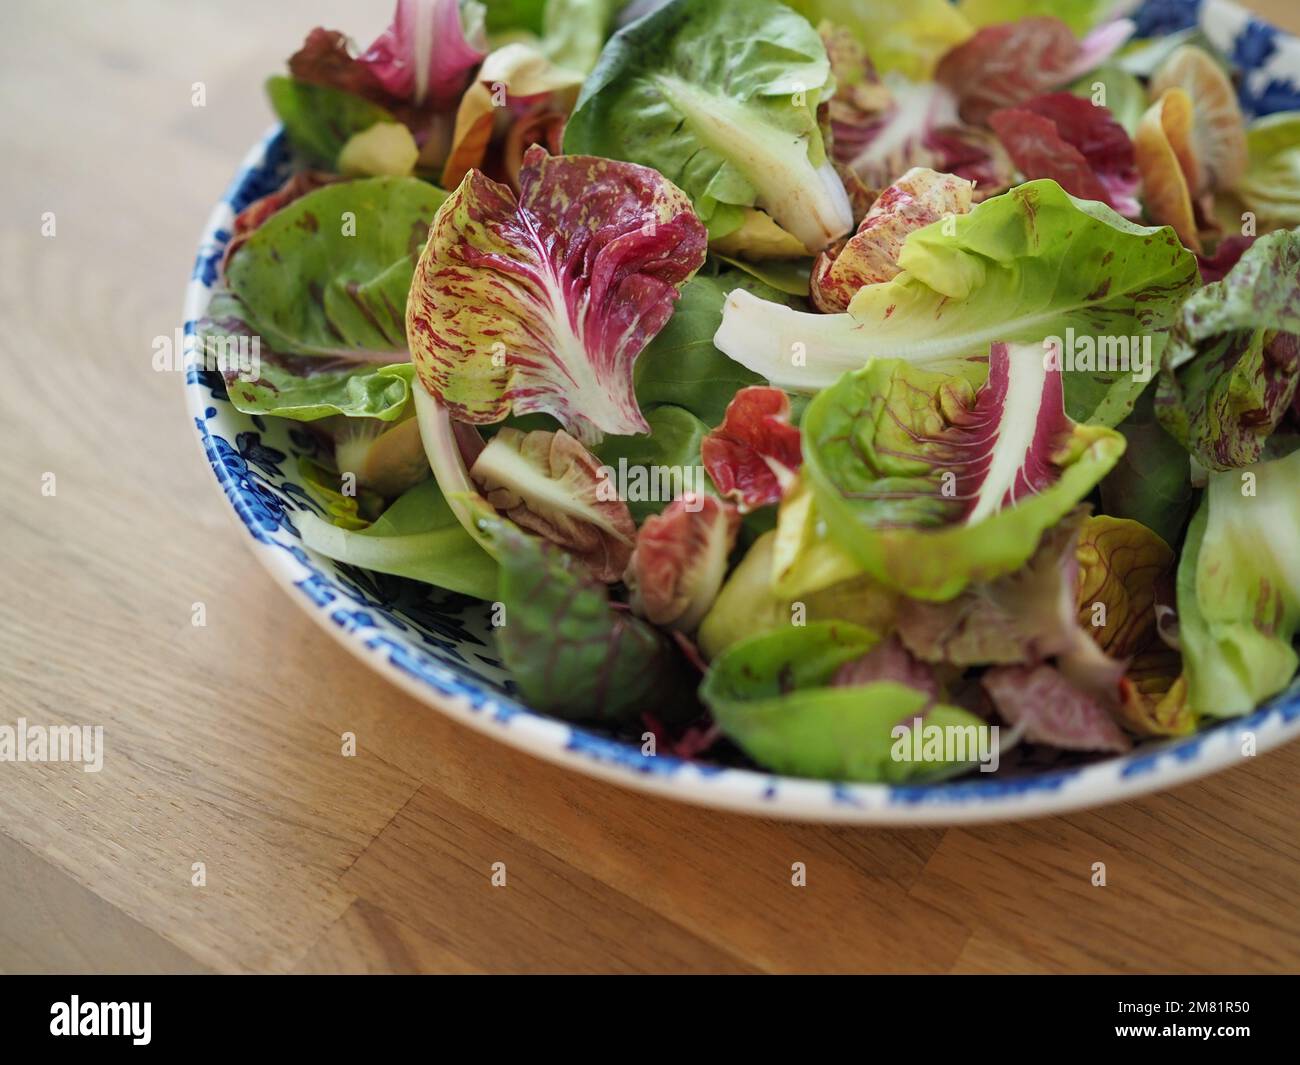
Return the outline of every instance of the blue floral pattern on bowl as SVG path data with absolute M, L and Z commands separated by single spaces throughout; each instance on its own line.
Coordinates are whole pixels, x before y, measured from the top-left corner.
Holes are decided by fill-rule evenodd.
M 262 563 L 308 613 L 348 650 L 425 703 L 516 746 L 583 772 L 669 797 L 769 816 L 814 820 L 886 824 L 955 823 L 1037 816 L 1131 798 L 1239 763 L 1245 750 L 1262 751 L 1300 735 L 1300 686 L 1249 716 L 1225 721 L 1188 738 L 1144 746 L 1128 756 L 1033 775 L 972 777 L 946 783 L 894 786 L 804 780 L 642 752 L 641 746 L 539 714 L 522 704 L 495 653 L 485 605 L 450 593 L 343 565 L 309 552 L 301 543 L 294 516 L 321 508 L 297 479 L 297 460 L 314 455 L 316 440 L 293 422 L 245 415 L 229 404 L 220 375 L 194 365 L 192 353 L 185 377 L 190 412 L 209 467 Z M 1299 107 L 1300 44 L 1222 0 L 1146 0 L 1135 13 L 1141 35 L 1159 35 L 1198 26 L 1220 50 L 1240 64 L 1242 101 L 1251 114 Z M 287 142 L 276 129 L 253 149 L 205 229 L 187 292 L 184 329 L 190 336 L 207 305 L 237 212 L 279 186 L 291 170 Z

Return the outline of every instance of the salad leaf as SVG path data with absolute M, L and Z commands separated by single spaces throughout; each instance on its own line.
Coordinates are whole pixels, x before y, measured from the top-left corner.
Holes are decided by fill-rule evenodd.
M 1109 110 L 1066 92 L 1038 96 L 1017 106 L 993 112 L 987 119 L 1018 168 L 1028 178 L 1052 178 L 1072 195 L 1085 199 L 1099 200 L 1129 218 L 1137 218 L 1141 211 L 1136 196 L 1139 180 L 1133 144 L 1122 126 L 1114 120 Z
M 316 499 L 323 503 L 331 524 L 339 528 L 352 531 L 368 528 L 384 509 L 383 500 L 377 493 L 362 490 L 352 494 L 345 494 L 338 474 L 325 468 L 309 459 L 303 457 L 298 460 L 298 476 Z
M 918 167 L 910 170 L 883 191 L 868 211 L 851 238 L 819 254 L 811 278 L 811 297 L 819 310 L 828 313 L 845 311 L 856 293 L 865 285 L 888 281 L 901 272 L 898 259 L 906 239 L 911 232 L 948 217 L 969 212 L 971 208 L 971 188 L 969 182 L 953 176 Z
M 502 570 L 497 598 L 505 607 L 504 624 L 497 629 L 498 647 L 503 660 L 529 706 L 568 720 L 588 720 L 610 724 L 635 723 L 643 710 L 653 707 L 662 720 L 676 721 L 696 715 L 692 679 L 674 643 L 660 631 L 609 600 L 606 587 L 590 576 L 586 567 L 556 547 L 496 521 L 488 531 L 496 544 Z
M 1253 122 L 1247 131 L 1248 164 L 1245 174 L 1236 184 L 1235 191 L 1265 225 L 1300 226 L 1300 111 L 1289 111 L 1266 116 Z
M 875 68 L 885 73 L 894 72 L 915 81 L 930 79 L 939 58 L 951 48 L 969 38 L 973 29 L 957 7 L 945 0 L 916 0 L 901 6 L 889 0 L 792 0 L 791 6 L 816 26 L 827 21 L 850 32 L 866 49 Z
M 778 389 L 752 385 L 739 391 L 728 406 L 723 423 L 704 438 L 700 449 L 703 462 L 720 494 L 737 502 L 742 514 L 764 505 L 777 504 L 791 484 L 802 461 L 799 429 L 790 423 L 790 402 L 786 394 Z
M 729 576 L 699 628 L 697 639 L 701 650 L 707 658 L 714 658 L 733 643 L 792 623 L 800 618 L 805 621 L 839 621 L 851 623 L 867 630 L 873 638 L 882 639 L 894 628 L 897 594 L 852 569 L 849 577 L 800 594 L 784 594 L 775 587 L 774 576 L 778 561 L 776 553 L 779 532 L 769 530 L 758 537 Z
M 1166 328 L 1198 281 L 1196 257 L 1182 248 L 1172 230 L 1147 228 L 1128 222 L 1101 203 L 1073 199 L 1051 180 L 1039 180 L 979 204 L 970 213 L 911 232 L 898 259 L 903 272 L 890 281 L 861 288 L 845 314 L 808 314 L 764 301 L 742 291 L 729 294 L 714 345 L 781 389 L 810 392 L 832 385 L 841 374 L 881 356 L 901 356 L 917 366 L 976 371 L 989 343 L 996 341 L 1038 341 L 1077 334 L 1103 340 L 1113 354 L 1127 336 L 1134 362 L 1112 355 L 1112 367 L 1084 354 L 1065 375 L 1067 411 L 1076 420 L 1098 419 L 1114 425 L 1125 416 L 1147 380 L 1139 363 L 1142 335 Z
M 713 343 L 728 292 L 741 288 L 763 299 L 780 303 L 791 302 L 788 296 L 738 270 L 724 270 L 717 274 L 699 273 L 686 283 L 668 324 L 648 344 L 634 366 L 635 393 L 642 408 L 646 411 L 661 403 L 683 407 L 711 427 L 722 421 L 728 404 L 739 389 L 762 381 L 761 377 L 724 355 Z
M 733 505 L 708 495 L 686 495 L 671 502 L 662 514 L 650 516 L 639 530 L 626 577 L 632 610 L 657 625 L 670 627 L 684 633 L 694 632 L 714 601 L 726 575 L 729 554 L 734 546 L 740 523 L 739 513 Z
M 1300 234 L 1284 230 L 1257 239 L 1223 280 L 1207 285 L 1187 299 L 1164 354 L 1156 398 L 1156 412 L 1163 426 L 1206 468 L 1220 470 L 1250 465 L 1260 459 L 1265 439 L 1276 429 L 1296 396 L 1300 368 Z
M 494 132 L 503 115 L 514 131 L 553 114 L 564 116 L 570 109 L 582 80 L 580 72 L 556 66 L 536 45 L 514 41 L 487 55 L 476 78 L 462 97 L 457 111 L 451 146 L 442 173 L 441 182 L 449 188 L 459 185 L 470 170 L 483 167 Z M 516 182 L 519 176 L 506 174 Z
M 609 160 L 570 156 L 551 157 L 535 145 L 526 153 L 519 196 L 473 170 L 438 211 L 412 282 L 406 324 L 421 384 L 459 420 L 482 425 L 500 420 L 510 413 L 549 412 L 585 445 L 598 442 L 604 433 L 629 434 L 648 430 L 633 392 L 633 361 L 669 318 L 679 290 L 704 261 L 706 236 L 683 193 L 649 168 Z
M 419 156 L 419 149 L 408 128 L 397 122 L 379 123 L 351 136 L 340 152 L 336 164 L 341 175 L 357 177 L 378 176 L 408 176 L 413 173 Z
M 431 475 L 412 405 L 407 404 L 396 421 L 386 421 L 375 418 L 337 416 L 324 423 L 334 438 L 335 468 L 342 474 L 353 474 L 357 487 L 390 498 L 399 496 Z
M 453 105 L 465 88 L 471 71 L 482 61 L 485 53 L 484 5 L 472 0 L 398 0 L 393 21 L 359 58 L 358 62 L 369 69 L 388 93 L 419 105 L 429 103 L 441 110 Z
M 1243 119 L 1233 85 L 1217 61 L 1205 50 L 1194 45 L 1185 45 L 1176 49 L 1152 75 L 1148 88 L 1151 98 L 1156 99 L 1173 88 L 1186 94 L 1192 106 L 1192 118 L 1185 148 L 1178 156 L 1193 199 L 1215 189 L 1230 187 L 1240 179 L 1247 166 L 1247 145 Z
M 312 164 L 333 169 L 344 147 L 353 136 L 377 126 L 395 123 L 396 117 L 383 106 L 347 91 L 327 85 L 321 85 L 282 76 L 271 76 L 265 85 L 268 98 L 292 146 Z
M 1206 284 L 1222 280 L 1239 261 L 1245 251 L 1253 245 L 1256 235 L 1249 236 L 1229 236 L 1219 241 L 1212 254 L 1206 253 L 1198 254 L 1198 264 L 1202 281 Z
M 1111 516 L 1133 520 L 1147 527 L 1169 544 L 1179 543 L 1194 501 L 1187 451 L 1157 421 L 1154 406 L 1155 389 L 1147 389 L 1139 399 L 1133 412 L 1118 427 L 1128 443 L 1124 455 L 1100 484 L 1102 507 Z
M 622 502 L 602 472 L 597 459 L 567 432 L 538 430 L 526 433 L 504 426 L 493 436 L 468 469 L 470 477 L 489 504 L 519 526 L 556 543 L 586 564 L 595 578 L 607 583 L 621 580 L 631 554 L 637 530 L 626 503 Z
M 1069 91 L 1109 110 L 1111 115 L 1131 137 L 1135 134 L 1138 125 L 1148 106 L 1148 101 L 1145 88 L 1136 76 L 1116 65 L 1103 66 L 1083 76 L 1069 87 Z
M 955 767 L 942 759 L 919 762 L 894 758 L 895 727 L 919 718 L 924 724 L 981 730 L 985 723 L 963 709 L 936 702 L 928 691 L 889 679 L 859 685 L 833 686 L 837 670 L 867 654 L 878 641 L 869 631 L 841 622 L 823 622 L 771 631 L 734 644 L 714 661 L 700 692 L 723 732 L 763 766 L 773 771 L 818 778 L 896 782 L 944 775 Z
M 1300 626 L 1300 558 L 1295 551 L 1295 531 L 1300 525 L 1300 449 L 1283 457 L 1268 459 L 1241 471 L 1209 472 L 1205 496 L 1191 523 L 1178 570 L 1177 593 L 1179 628 L 1190 707 L 1195 714 L 1222 717 L 1247 713 L 1262 701 L 1286 688 L 1300 663 L 1292 642 Z
M 853 222 L 847 193 L 826 157 L 816 109 L 834 87 L 822 40 L 803 18 L 775 0 L 751 0 L 744 4 L 721 4 L 698 0 L 673 0 L 614 35 L 585 84 L 565 132 L 564 151 L 627 160 L 653 167 L 687 192 L 713 238 L 740 227 L 743 207 L 759 206 L 814 253 L 849 230 Z
M 270 414 L 298 421 L 313 421 L 333 415 L 380 419 L 387 422 L 397 419 L 409 403 L 413 370 L 409 363 L 374 364 L 350 359 L 287 355 L 261 347 L 257 378 L 226 374 L 227 394 L 236 408 L 248 414 Z M 200 342 L 212 348 L 247 335 L 248 325 L 239 316 L 242 308 L 225 293 L 216 293 L 209 308 L 209 316 L 198 325 Z
M 905 598 L 899 604 L 896 629 L 903 645 L 922 661 L 960 666 L 995 664 L 1036 665 L 1049 658 L 1056 658 L 1058 667 L 1082 689 L 1105 699 L 1115 699 L 1124 665 L 1107 657 L 1087 628 L 1093 617 L 1080 620 L 1078 584 L 1081 573 L 1091 590 L 1101 586 L 1095 552 L 1088 553 L 1089 568 L 1082 568 L 1080 562 L 1092 542 L 1081 539 L 1081 530 L 1087 528 L 1087 514 L 1081 507 L 1045 533 L 1031 558 L 1021 567 L 990 581 L 970 585 L 953 600 L 937 603 Z
M 1084 34 L 1105 21 L 1116 9 L 1125 6 L 1112 0 L 959 0 L 957 8 L 973 27 L 980 28 L 997 24 L 1013 22 L 1026 18 L 1050 15 L 1062 21 L 1077 34 Z
M 1132 745 L 1108 711 L 1097 699 L 1073 686 L 1053 667 L 1043 664 L 1031 668 L 1022 666 L 1000 666 L 986 672 L 981 678 L 981 684 L 989 694 L 1003 719 L 1020 728 L 1026 741 L 1070 750 L 1126 752 Z
M 235 216 L 232 228 L 231 237 L 222 260 L 222 276 L 233 256 L 252 232 L 256 231 L 269 217 L 308 192 L 339 180 L 337 176 L 324 171 L 314 170 L 302 170 L 294 173 L 276 190 L 250 203 Z
M 1187 678 L 1181 674 L 1181 655 L 1167 647 L 1155 646 L 1134 658 L 1121 682 L 1121 702 L 1114 714 L 1124 727 L 1140 737 L 1185 736 L 1196 728 L 1196 718 L 1187 703 Z
M 1148 109 L 1139 124 L 1134 139 L 1135 153 L 1142 181 L 1143 200 L 1148 216 L 1172 227 L 1184 245 L 1197 253 L 1202 250 L 1191 190 L 1186 173 L 1191 150 L 1190 143 L 1193 116 L 1191 98 L 1181 89 L 1174 87 L 1165 91 Z
M 1125 18 L 1103 25 L 1081 40 L 1058 17 L 1036 16 L 981 28 L 973 36 L 944 55 L 935 72 L 935 79 L 958 95 L 960 116 L 966 121 L 982 125 L 995 110 L 1016 106 L 1044 93 L 1063 87 L 1106 61 L 1133 34 L 1135 24 Z
M 807 256 L 801 241 L 778 225 L 768 214 L 753 208 L 743 208 L 742 212 L 743 220 L 739 227 L 716 239 L 710 241 L 710 250 L 728 261 L 738 259 L 754 262 L 798 259 Z M 806 282 L 801 291 L 794 294 L 807 295 Z M 744 264 L 734 263 L 739 269 L 749 269 Z
M 709 427 L 687 409 L 665 403 L 650 410 L 645 414 L 650 429 L 647 434 L 630 436 L 609 436 L 594 450 L 606 467 L 606 476 L 621 480 L 625 487 L 623 496 L 634 519 L 640 522 L 659 512 L 677 495 L 707 490 L 701 459 L 701 446 Z
M 547 56 L 558 65 L 585 75 L 593 69 L 608 35 L 616 12 L 621 5 L 621 0 L 546 0 L 542 38 Z
M 1018 568 L 1032 555 L 1044 531 L 1061 520 L 1115 463 L 1124 450 L 1124 438 L 1112 430 L 1072 423 L 1064 413 L 1060 370 L 1049 369 L 1037 346 L 992 345 L 989 380 L 976 394 L 964 379 L 919 369 L 899 360 L 876 359 L 815 397 L 803 418 L 805 468 L 830 535 L 871 577 L 918 599 L 949 600 L 973 581 L 987 581 Z
M 837 87 L 826 108 L 831 134 L 830 149 L 835 160 L 847 168 L 869 188 L 879 189 L 891 184 L 913 166 L 927 167 L 975 182 L 974 199 L 981 200 L 1008 188 L 1015 174 L 1005 151 L 988 131 L 961 124 L 954 92 L 934 81 L 913 82 L 896 73 L 880 78 L 856 35 L 842 27 L 823 23 L 821 30 Z
M 1130 659 L 1157 639 L 1156 606 L 1158 584 L 1171 576 L 1175 556 L 1167 543 L 1149 529 L 1135 521 L 1104 515 L 1090 517 L 1082 524 L 1075 549 L 1078 575 L 1077 585 L 1078 623 L 1112 659 Z
M 374 178 L 327 185 L 302 196 L 268 218 L 244 243 L 227 265 L 226 281 L 252 330 L 276 351 L 390 363 L 405 358 L 404 309 L 418 250 L 431 219 L 447 194 L 415 178 Z
M 435 482 L 430 478 L 402 494 L 370 527 L 355 531 L 342 528 L 306 512 L 297 517 L 305 546 L 339 562 L 424 582 L 481 599 L 492 600 L 497 592 L 497 564 L 460 525 Z

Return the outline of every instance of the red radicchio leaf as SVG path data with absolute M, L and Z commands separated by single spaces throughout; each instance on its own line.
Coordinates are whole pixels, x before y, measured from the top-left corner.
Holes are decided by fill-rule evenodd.
M 722 496 L 738 501 L 740 511 L 745 514 L 757 507 L 779 503 L 802 462 L 800 434 L 798 428 L 790 423 L 790 399 L 782 390 L 766 386 L 750 386 L 739 390 L 728 406 L 722 424 L 704 436 L 701 447 L 702 462 Z
M 292 175 L 278 189 L 246 206 L 234 219 L 232 237 L 223 257 L 222 267 L 223 273 L 234 254 L 255 230 L 276 212 L 307 193 L 338 180 L 337 176 L 323 171 L 305 170 Z
M 1014 503 L 1049 486 L 1057 480 L 1061 472 L 1053 459 L 1071 435 L 1073 424 L 1064 411 L 1062 375 L 1058 365 L 1049 366 L 1036 345 L 1017 346 L 1014 356 L 1018 361 L 1014 378 L 1011 372 L 1012 349 L 1000 341 L 990 346 L 989 377 L 978 393 L 973 407 L 954 416 L 954 425 L 940 439 L 952 449 L 941 465 L 956 476 L 952 496 L 963 503 L 963 518 L 970 525 Z M 1024 416 L 1027 410 L 1035 413 L 1032 421 Z
M 993 112 L 987 120 L 1026 179 L 1051 178 L 1076 197 L 1102 201 L 1127 217 L 1136 218 L 1141 213 L 1136 194 L 1140 179 L 1132 140 L 1107 108 L 1070 93 L 1054 93 L 1034 98 L 1016 107 Z
M 1014 666 L 995 667 L 984 674 L 980 681 L 1005 721 L 1022 729 L 1026 741 L 1072 750 L 1111 751 L 1121 752 L 1130 749 L 1131 743 L 1102 704 L 1073 686 L 1055 669 L 1048 665 L 1039 665 L 1033 668 Z
M 684 193 L 654 170 L 634 164 L 583 156 L 550 156 L 536 144 L 525 152 L 518 198 L 511 189 L 472 170 L 438 210 L 415 272 L 407 308 L 407 336 L 421 384 L 459 420 L 486 425 L 514 413 L 546 412 L 555 416 L 584 444 L 596 444 L 605 432 L 626 435 L 650 431 L 633 392 L 633 361 L 670 318 L 679 290 L 704 262 L 708 236 Z
M 467 38 L 458 0 L 398 0 L 393 22 L 357 61 L 393 97 L 411 102 L 419 106 L 430 103 L 439 111 L 453 106 L 465 89 L 471 72 L 486 55 L 486 44 L 481 25 Z
M 935 78 L 959 96 L 961 117 L 968 122 L 983 124 L 994 110 L 1016 106 L 1041 94 L 1067 84 L 1097 66 L 1124 43 L 1136 28 L 1130 20 L 1120 19 L 1099 27 L 1080 42 L 1065 23 L 1051 16 L 1037 16 L 985 27 L 944 55 L 936 69 Z
M 631 591 L 632 610 L 652 622 L 686 632 L 694 631 L 712 604 L 726 574 L 728 558 L 739 528 L 740 518 L 736 506 L 710 495 L 687 494 L 673 501 L 661 514 L 649 517 L 637 534 L 636 546 L 624 578 Z
M 846 662 L 836 670 L 831 680 L 832 687 L 858 686 L 884 681 L 896 682 L 925 693 L 932 704 L 940 698 L 939 684 L 931 667 L 917 660 L 903 645 L 896 636 L 891 636 L 859 658 Z
M 1246 250 L 1250 248 L 1256 238 L 1252 236 L 1231 236 L 1220 241 L 1212 255 L 1197 254 L 1202 283 L 1207 284 L 1222 280 L 1238 262 Z

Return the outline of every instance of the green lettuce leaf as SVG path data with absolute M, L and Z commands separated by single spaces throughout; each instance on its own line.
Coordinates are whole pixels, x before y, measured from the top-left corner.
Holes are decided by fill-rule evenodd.
M 626 160 L 655 168 L 688 194 L 713 239 L 741 226 L 745 207 L 759 206 L 815 253 L 852 227 L 851 207 L 840 179 L 827 159 L 816 110 L 834 87 L 823 42 L 806 20 L 775 0 L 751 0 L 739 5 L 697 0 L 673 0 L 613 36 L 587 81 L 565 129 L 564 152 Z
M 1247 171 L 1234 189 L 1248 207 L 1259 216 L 1259 221 L 1265 225 L 1300 226 L 1300 110 L 1278 113 L 1255 120 L 1247 131 L 1246 139 L 1249 156 Z
M 394 421 L 408 405 L 414 370 L 410 363 L 378 364 L 351 359 L 285 354 L 260 345 L 256 376 L 226 374 L 227 392 L 232 404 L 245 413 L 277 416 L 300 421 L 313 421 L 333 415 Z M 243 306 L 225 290 L 217 290 L 210 304 L 207 317 L 197 325 L 198 340 L 214 353 L 233 340 L 252 339 L 251 327 L 242 319 Z
M 974 28 L 1017 21 L 1029 17 L 1052 16 L 1066 23 L 1078 36 L 1082 36 L 1111 16 L 1118 6 L 1114 0 L 959 0 L 956 7 Z
M 1138 400 L 1133 412 L 1117 427 L 1128 443 L 1124 454 L 1100 485 L 1102 505 L 1107 514 L 1136 521 L 1152 530 L 1168 543 L 1178 543 L 1192 509 L 1194 498 L 1189 458 L 1185 449 L 1158 422 L 1154 408 L 1155 389 L 1147 389 Z
M 989 581 L 1026 563 L 1046 530 L 1058 522 L 1108 473 L 1124 450 L 1124 438 L 1114 430 L 1070 422 L 1061 409 L 1060 373 L 1047 369 L 1037 346 L 994 345 L 989 382 L 976 394 L 964 379 L 919 369 L 901 360 L 876 359 L 815 397 L 803 418 L 805 469 L 830 538 L 879 582 L 919 599 L 949 600 L 973 581 Z
M 612 472 L 612 477 L 624 487 L 623 496 L 634 519 L 640 524 L 650 515 L 660 513 L 673 497 L 661 489 L 667 484 L 679 492 L 712 493 L 712 487 L 701 466 L 701 444 L 710 427 L 688 410 L 674 405 L 660 405 L 645 415 L 651 429 L 648 434 L 607 437 L 593 452 Z
M 504 606 L 504 622 L 496 629 L 500 655 L 530 707 L 567 719 L 617 724 L 636 723 L 647 708 L 669 723 L 689 718 L 698 713 L 690 674 L 671 639 L 629 611 L 611 604 L 605 586 L 591 578 L 586 568 L 561 549 L 526 535 L 504 522 L 488 520 L 488 534 L 496 541 L 501 569 L 498 599 Z
M 498 579 L 497 564 L 462 527 L 433 479 L 429 479 L 404 493 L 369 527 L 355 531 L 342 528 L 308 513 L 298 518 L 305 546 L 335 560 L 374 571 L 409 578 L 488 601 L 496 597 Z
M 311 164 L 334 170 L 340 153 L 353 136 L 380 124 L 394 124 L 398 119 L 387 109 L 360 96 L 331 86 L 310 83 L 285 76 L 273 76 L 266 82 L 266 89 L 272 108 L 281 122 L 292 145 Z
M 892 629 L 898 596 L 869 577 L 859 574 L 798 595 L 782 594 L 774 585 L 778 532 L 774 530 L 760 534 L 727 579 L 697 633 L 698 644 L 706 658 L 714 658 L 731 645 L 758 634 L 793 624 L 798 617 L 806 621 L 842 621 L 861 627 L 877 639 L 883 639 Z
M 843 314 L 805 314 L 742 292 L 730 293 L 714 343 L 726 354 L 779 387 L 810 393 L 830 386 L 843 373 L 880 357 L 900 357 L 915 365 L 978 376 L 980 361 L 992 341 L 1062 342 L 1064 356 L 1066 408 L 1072 419 L 1115 425 L 1127 415 L 1154 370 L 1155 346 L 1150 335 L 1171 325 L 1183 300 L 1200 283 L 1196 260 L 1168 227 L 1149 228 L 1130 223 L 1104 204 L 1072 198 L 1053 181 L 1045 179 L 1027 183 L 975 206 L 971 211 L 917 230 L 908 235 L 898 260 L 903 272 L 889 281 L 862 287 Z
M 858 38 L 879 73 L 897 72 L 915 82 L 930 78 L 938 61 L 944 53 L 970 36 L 974 28 L 958 8 L 947 0 L 911 0 L 903 5 L 891 0 L 792 0 L 791 6 L 806 16 L 815 27 L 826 20 L 846 29 Z
M 724 733 L 766 769 L 808 777 L 869 782 L 915 780 L 947 774 L 967 763 L 896 761 L 894 727 L 921 718 L 925 725 L 982 728 L 985 722 L 964 710 L 933 701 L 929 693 L 891 679 L 847 686 L 831 685 L 837 669 L 873 649 L 879 638 L 867 630 L 841 622 L 823 622 L 775 630 L 734 644 L 713 662 L 700 693 Z
M 1178 627 L 1188 685 L 1188 702 L 1194 713 L 1219 717 L 1245 714 L 1265 699 L 1283 690 L 1295 675 L 1299 659 L 1292 643 L 1300 626 L 1300 555 L 1295 551 L 1296 531 L 1300 526 L 1300 453 L 1298 449 L 1285 457 L 1263 461 L 1242 471 L 1210 472 L 1204 498 L 1190 526 L 1177 576 Z
M 738 288 L 752 292 L 764 299 L 782 302 L 789 298 L 739 270 L 725 270 L 715 275 L 699 273 L 685 285 L 671 319 L 643 351 L 634 368 L 635 394 L 643 411 L 663 403 L 683 407 L 712 427 L 722 422 L 728 403 L 741 388 L 763 382 L 759 376 L 721 353 L 712 342 L 719 325 L 727 293 Z
M 1155 403 L 1160 423 L 1207 469 L 1224 470 L 1249 465 L 1259 459 L 1265 442 L 1293 402 L 1300 376 L 1300 234 L 1283 230 L 1258 239 L 1223 279 L 1206 286 L 1187 300 L 1164 353 Z
M 347 358 L 384 364 L 406 359 L 405 306 L 417 258 L 433 217 L 447 193 L 415 178 L 373 178 L 327 185 L 308 193 L 278 211 L 248 237 L 227 265 L 226 282 L 250 327 L 274 350 L 286 353 Z

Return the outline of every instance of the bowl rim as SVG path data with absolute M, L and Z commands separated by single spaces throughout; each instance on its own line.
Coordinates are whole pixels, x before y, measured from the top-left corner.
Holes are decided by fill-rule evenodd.
M 396 632 L 350 624 L 335 598 L 321 593 L 320 584 L 331 563 L 305 549 L 256 534 L 252 517 L 241 509 L 238 484 L 228 467 L 207 457 L 233 518 L 243 524 L 255 556 L 280 586 L 343 648 L 407 693 L 456 720 L 523 751 L 577 772 L 658 796 L 699 805 L 777 819 L 893 826 L 976 823 L 1046 816 L 1123 801 L 1203 777 L 1244 761 L 1243 740 L 1253 733 L 1255 754 L 1270 750 L 1300 735 L 1300 682 L 1249 715 L 1226 719 L 1189 736 L 1139 747 L 1128 754 L 1080 766 L 999 780 L 968 777 L 945 783 L 902 785 L 813 780 L 751 769 L 721 767 L 664 754 L 643 755 L 639 747 L 539 713 L 429 655 Z M 206 309 L 212 288 L 207 274 L 228 243 L 236 205 L 247 202 L 255 182 L 265 180 L 273 152 L 282 147 L 282 131 L 276 125 L 252 147 L 204 227 L 184 304 L 184 333 L 188 338 Z M 187 343 L 184 379 L 187 405 L 206 455 L 210 425 L 224 421 L 218 403 L 204 384 Z M 249 418 L 224 401 L 234 416 Z

